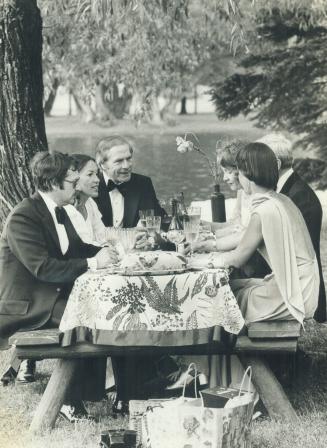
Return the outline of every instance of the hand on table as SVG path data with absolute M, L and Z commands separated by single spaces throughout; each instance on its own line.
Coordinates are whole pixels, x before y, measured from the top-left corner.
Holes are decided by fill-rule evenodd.
M 151 246 L 151 242 L 149 241 L 146 229 L 138 228 L 137 227 L 137 232 L 135 240 L 135 249 L 144 251 L 149 250 L 150 250 Z
M 117 250 L 112 246 L 107 246 L 109 247 L 103 247 L 95 256 L 97 263 L 97 269 L 100 269 L 108 267 L 113 264 L 117 263 L 119 259 Z
M 210 240 L 204 240 L 200 241 L 195 241 L 192 245 L 193 252 L 201 252 L 199 253 L 205 252 L 209 252 L 216 251 L 215 242 L 216 241 Z
M 192 245 L 188 242 L 185 242 L 178 245 L 178 253 L 179 253 L 184 256 L 186 256 L 190 254 L 194 247 L 194 242 Z
M 148 250 L 152 250 L 156 247 L 161 246 L 161 244 L 165 243 L 165 241 L 157 231 L 154 235 L 149 235 L 146 230 L 147 229 L 137 229 L 138 231 L 136 236 L 135 249 L 141 250 L 144 251 Z

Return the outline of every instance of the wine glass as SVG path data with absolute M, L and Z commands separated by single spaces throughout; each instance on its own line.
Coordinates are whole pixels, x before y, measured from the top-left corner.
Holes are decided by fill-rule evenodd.
M 178 251 L 178 245 L 183 242 L 185 238 L 184 231 L 182 230 L 175 229 L 173 230 L 169 230 L 167 233 L 167 239 L 174 244 L 175 244 L 176 250 L 177 253 Z
M 141 226 L 145 228 L 146 226 L 146 218 L 149 216 L 154 216 L 154 210 L 152 209 L 146 209 L 144 210 L 139 210 L 139 222 Z
M 152 246 L 154 249 L 155 242 L 155 238 L 157 233 L 160 233 L 161 220 L 161 216 L 147 216 L 146 219 L 146 229 L 153 242 L 152 241 Z
M 136 230 L 133 228 L 119 228 L 121 229 L 117 229 L 118 237 L 120 243 L 123 249 L 125 254 L 129 253 L 134 249 L 136 240 Z
M 186 212 L 187 210 L 187 216 L 189 217 L 189 221 L 197 225 L 200 225 L 201 209 L 200 207 L 196 207 L 190 206 L 192 207 L 187 207 Z
M 186 215 L 188 216 L 184 216 L 183 220 L 184 228 L 184 236 L 185 234 L 186 241 L 190 243 L 190 255 L 194 254 L 193 253 L 193 249 L 192 245 L 196 240 L 199 234 L 200 220 L 196 220 L 192 219 L 192 215 Z

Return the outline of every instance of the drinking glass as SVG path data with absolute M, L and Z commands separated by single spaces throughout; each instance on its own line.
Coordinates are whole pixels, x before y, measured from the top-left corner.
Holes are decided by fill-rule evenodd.
M 174 244 L 175 244 L 176 250 L 178 253 L 178 245 L 183 242 L 185 238 L 184 232 L 183 230 L 179 230 L 175 229 L 173 230 L 169 230 L 167 233 L 167 239 Z
M 187 210 L 187 215 L 192 223 L 199 225 L 200 223 L 201 212 L 201 208 L 199 207 L 187 207 L 186 212 Z
M 118 229 L 114 227 L 108 227 L 105 229 L 105 233 L 106 239 L 109 243 L 111 243 L 115 245 L 117 241 L 118 237 L 118 233 L 117 231 Z
M 155 234 L 160 232 L 161 220 L 161 216 L 146 216 L 146 228 L 150 236 L 155 236 Z
M 192 218 L 197 215 L 186 215 L 188 216 L 184 216 L 183 220 L 184 230 L 184 234 L 187 242 L 191 243 L 190 244 L 191 251 L 190 252 L 191 256 L 193 254 L 193 250 L 192 245 L 196 240 L 198 236 L 200 224 L 200 219 L 196 220 Z
M 129 253 L 134 249 L 136 240 L 136 230 L 133 228 L 121 228 L 117 229 L 117 238 L 123 248 L 125 254 Z
M 139 221 L 142 227 L 146 227 L 146 217 L 150 216 L 154 216 L 154 210 L 152 209 L 148 209 L 144 210 L 139 210 Z

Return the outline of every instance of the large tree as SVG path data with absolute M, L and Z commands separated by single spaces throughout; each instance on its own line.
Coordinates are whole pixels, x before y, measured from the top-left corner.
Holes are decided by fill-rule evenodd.
M 112 7 L 101 20 L 97 20 L 91 9 L 84 10 L 82 14 L 71 16 L 71 8 L 60 8 L 57 3 L 46 0 L 39 0 L 45 23 L 44 32 L 45 43 L 44 60 L 46 85 L 52 92 L 53 78 L 58 79 L 69 88 L 73 88 L 74 94 L 80 104 L 95 104 L 94 114 L 103 119 L 110 119 L 112 115 L 122 116 L 131 99 L 131 92 L 136 95 L 145 107 L 148 103 L 152 108 L 144 108 L 153 119 L 161 120 L 156 113 L 157 98 L 159 94 L 166 98 L 166 105 L 161 111 L 161 115 L 175 111 L 177 101 L 187 92 L 193 91 L 193 87 L 207 73 L 212 60 L 218 60 L 223 50 L 227 51 L 229 43 L 228 22 L 227 13 L 210 0 L 203 2 L 200 8 L 196 0 L 166 1 L 149 0 L 145 5 L 141 2 L 133 2 L 129 5 L 113 3 Z
M 322 15 L 317 16 L 311 5 L 303 2 L 302 7 L 283 8 L 261 9 L 257 14 L 253 22 L 255 29 L 250 47 L 251 51 L 247 56 L 240 59 L 238 68 L 231 76 L 213 85 L 212 95 L 219 119 L 227 119 L 242 113 L 251 117 L 261 127 L 290 131 L 299 136 L 298 143 L 307 147 L 318 148 L 323 157 L 327 157 L 326 147 L 327 133 L 326 117 L 327 107 L 327 27 Z
M 4 0 L 0 10 L 0 77 L 1 81 L 0 90 L 0 148 L 1 154 L 0 177 L 0 221 L 4 218 L 15 204 L 32 191 L 32 181 L 28 165 L 31 157 L 36 151 L 48 149 L 47 148 L 42 100 L 43 96 L 43 86 L 41 61 L 42 41 L 42 24 L 39 10 L 35 0 Z
M 76 58 L 83 59 L 88 56 L 98 68 L 97 61 L 101 56 L 102 46 L 109 51 L 110 57 L 104 71 L 111 77 L 106 79 L 101 65 L 98 75 L 99 82 L 112 81 L 112 75 L 115 82 L 121 81 L 120 77 L 115 77 L 117 64 L 121 63 L 122 70 L 127 72 L 125 79 L 135 79 L 132 84 L 134 89 L 148 84 L 151 90 L 145 93 L 145 104 L 150 103 L 153 96 L 163 87 L 174 88 L 174 80 L 187 79 L 189 72 L 197 62 L 197 57 L 201 57 L 201 51 L 198 45 L 199 36 L 194 35 L 191 46 L 189 42 L 192 33 L 187 28 L 189 0 L 151 0 L 146 3 L 140 0 L 48 0 L 47 4 L 48 8 L 54 8 L 67 16 L 69 23 L 77 33 L 68 43 L 77 45 Z M 29 164 L 31 157 L 38 151 L 47 149 L 43 107 L 42 52 L 42 21 L 36 0 L 2 0 L 0 4 L 0 150 L 1 154 L 0 177 L 0 221 L 5 217 L 13 206 L 33 190 Z M 99 53 L 88 52 L 88 48 L 79 48 L 78 32 L 89 33 L 86 23 L 90 23 L 90 16 L 98 28 L 104 27 L 112 20 L 118 25 L 109 29 L 107 40 L 98 42 Z M 235 11 L 236 0 L 208 0 L 208 4 L 215 11 L 223 3 L 231 6 Z M 125 32 L 130 37 L 125 51 L 115 60 L 117 40 L 125 41 Z M 170 48 L 171 33 L 175 33 L 187 50 L 181 51 L 175 40 L 173 48 Z M 142 52 L 136 51 L 139 44 L 144 51 L 148 59 L 138 58 Z M 157 40 L 161 32 L 166 37 L 161 45 Z M 157 59 L 160 69 L 151 73 Z M 140 32 L 140 38 L 128 31 L 130 26 L 133 33 Z M 146 32 L 142 32 L 142 26 L 148 21 Z M 147 65 L 149 58 L 154 65 Z M 77 74 L 82 78 L 83 70 Z M 149 46 L 149 36 L 153 44 Z M 144 63 L 144 74 L 141 72 Z M 238 12 L 232 14 L 236 17 Z M 195 49 L 198 53 L 191 52 Z

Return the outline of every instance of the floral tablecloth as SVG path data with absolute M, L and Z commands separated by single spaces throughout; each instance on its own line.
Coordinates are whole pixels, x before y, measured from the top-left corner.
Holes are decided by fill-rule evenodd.
M 148 275 L 138 276 L 126 276 L 114 274 L 104 270 L 85 273 L 76 280 L 68 301 L 59 329 L 64 333 L 63 345 L 69 345 L 73 337 L 72 333 L 86 328 L 92 333 L 91 341 L 96 344 L 145 346 L 150 345 L 199 344 L 208 342 L 207 330 L 221 325 L 228 333 L 238 334 L 244 324 L 243 317 L 228 282 L 228 272 L 223 269 L 207 269 L 199 272 L 189 271 L 177 274 L 152 276 Z

